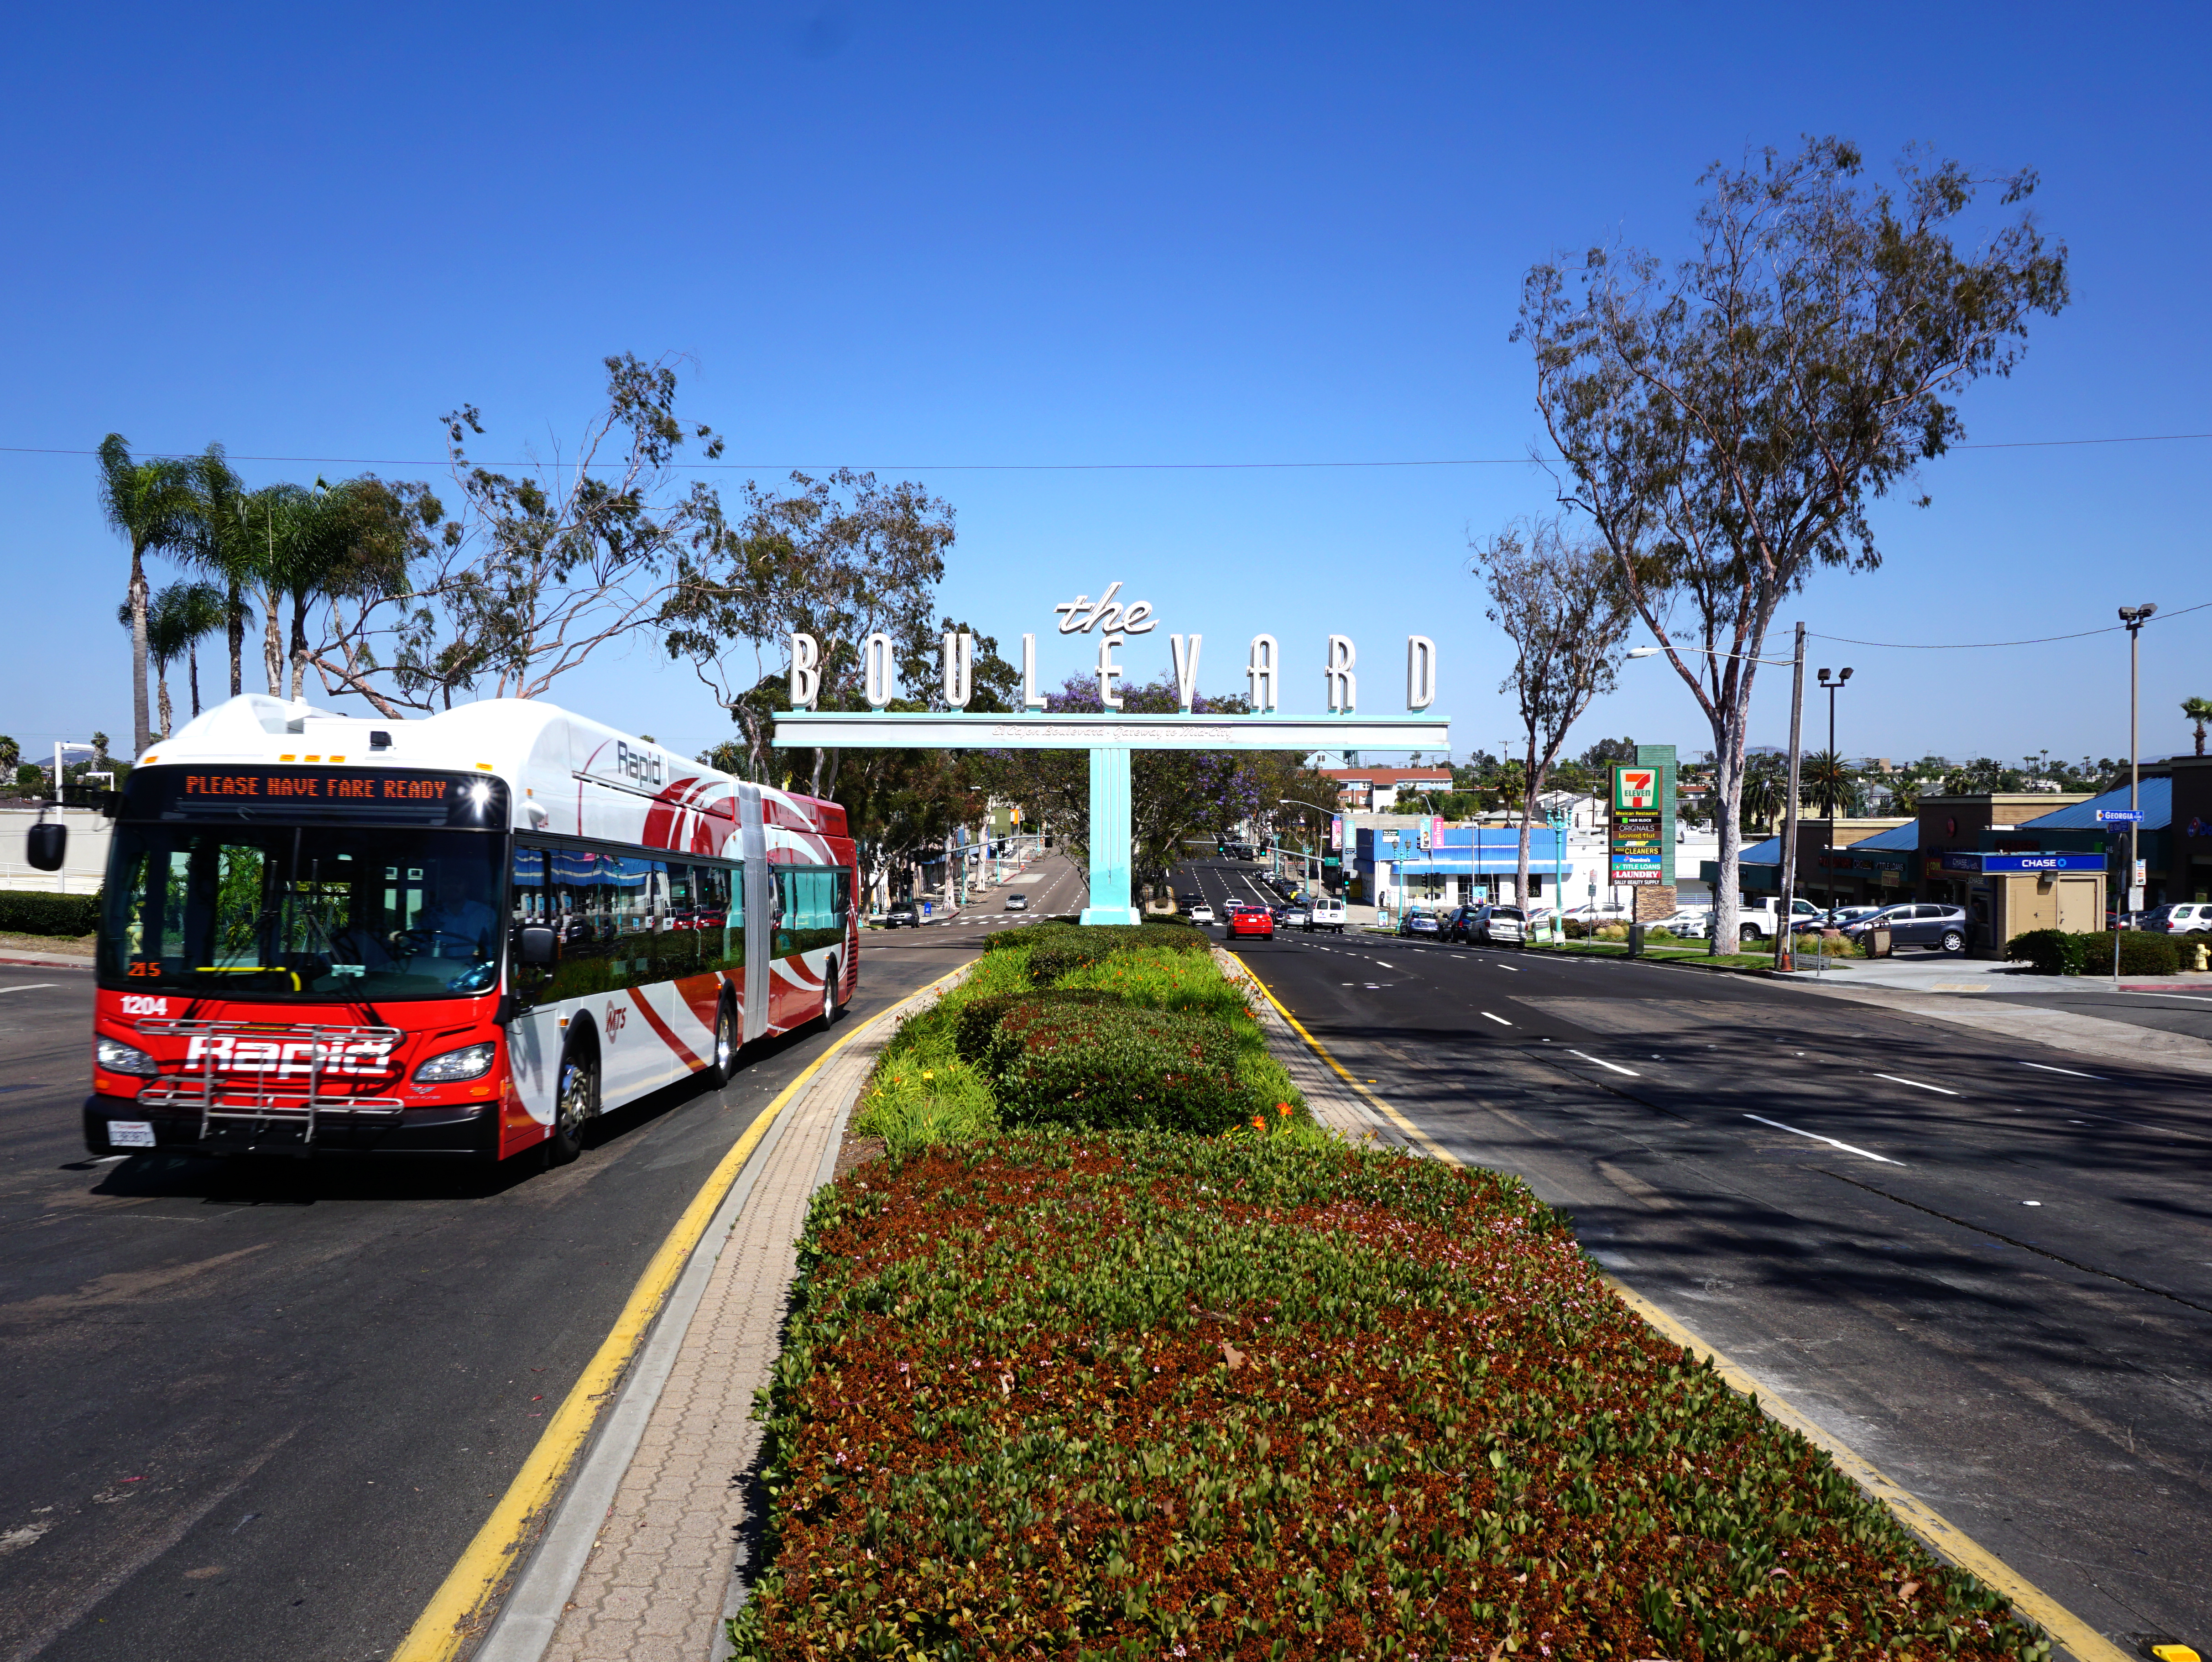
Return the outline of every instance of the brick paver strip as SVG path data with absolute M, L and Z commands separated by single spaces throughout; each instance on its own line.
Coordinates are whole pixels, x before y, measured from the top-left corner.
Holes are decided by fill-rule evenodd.
M 747 1521 L 741 1478 L 754 1463 L 763 1428 L 750 1419 L 753 1397 L 779 1352 L 795 1266 L 795 1245 L 836 1129 L 897 1025 L 884 1019 L 866 1037 L 848 1046 L 786 1112 L 791 1119 L 770 1151 L 719 1258 L 635 1452 L 544 1657 L 548 1662 L 722 1662 L 729 1653 L 720 1629 L 733 1575 L 736 1543 Z

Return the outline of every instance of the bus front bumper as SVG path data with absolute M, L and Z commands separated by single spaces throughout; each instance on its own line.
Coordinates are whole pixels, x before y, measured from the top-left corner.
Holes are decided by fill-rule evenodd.
M 143 1107 L 135 1099 L 95 1093 L 86 1099 L 83 1109 L 84 1138 L 88 1153 L 96 1157 L 156 1152 L 201 1155 L 250 1154 L 305 1155 L 376 1154 L 491 1158 L 495 1153 L 497 1103 L 468 1102 L 405 1108 L 397 1117 L 355 1117 L 336 1110 L 319 1112 L 312 1129 L 298 1118 L 274 1117 L 258 1122 L 241 1118 L 218 1118 L 204 1128 L 199 1112 Z

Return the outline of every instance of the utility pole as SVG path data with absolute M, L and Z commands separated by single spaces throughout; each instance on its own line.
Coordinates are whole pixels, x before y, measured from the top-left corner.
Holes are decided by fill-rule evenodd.
M 1802 697 L 1804 688 L 1806 628 L 1802 620 L 1796 626 L 1785 825 L 1781 857 L 1778 910 L 1774 965 L 1778 970 L 1793 968 L 1794 882 L 1798 829 L 1802 751 L 1801 740 Z
M 2138 711 L 2140 627 L 2157 612 L 2154 602 L 2138 606 L 2118 608 L 2118 615 L 2130 634 L 2130 734 L 2129 754 L 2130 785 L 2129 805 L 2131 814 L 2139 808 Z M 2131 819 L 2129 825 L 2122 907 L 2116 921 L 2114 952 L 2115 979 L 2118 976 L 2119 929 L 2124 926 L 2125 914 L 2142 910 L 2142 894 L 2136 877 L 2140 847 L 2139 820 Z

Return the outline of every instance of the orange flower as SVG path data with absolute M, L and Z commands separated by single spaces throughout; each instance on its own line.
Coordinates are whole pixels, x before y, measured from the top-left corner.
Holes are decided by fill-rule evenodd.
M 1266 1128 L 1266 1123 L 1263 1117 L 1255 1115 L 1251 1122 L 1255 1129 L 1264 1131 Z
M 1286 1117 L 1290 1116 L 1292 1111 L 1290 1105 L 1285 1102 L 1279 1102 L 1276 1106 L 1279 1114 Z

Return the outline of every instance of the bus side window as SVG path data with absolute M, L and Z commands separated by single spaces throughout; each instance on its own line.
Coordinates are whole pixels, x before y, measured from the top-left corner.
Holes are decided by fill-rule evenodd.
M 716 866 L 698 868 L 701 897 L 702 964 L 705 969 L 740 970 L 744 964 L 744 933 L 742 868 Z
M 794 932 L 799 926 L 793 871 L 790 868 L 779 866 L 773 868 L 773 935 L 772 955 L 777 958 L 787 957 L 799 949 L 795 943 Z
M 604 991 L 613 986 L 615 875 L 611 857 L 586 850 L 557 849 L 551 851 L 548 917 L 560 935 L 560 957 L 549 996 L 568 998 Z
M 553 982 L 554 965 L 523 965 L 511 947 L 522 926 L 543 927 L 551 922 L 549 912 L 550 894 L 547 880 L 548 853 L 545 849 L 519 844 L 514 848 L 510 890 L 510 932 L 509 986 L 520 1005 L 526 1008 L 538 1001 Z
M 698 868 L 687 863 L 662 862 L 659 880 L 664 898 L 655 940 L 655 973 L 665 978 L 692 975 L 699 970 L 701 956 L 698 912 L 696 886 Z

